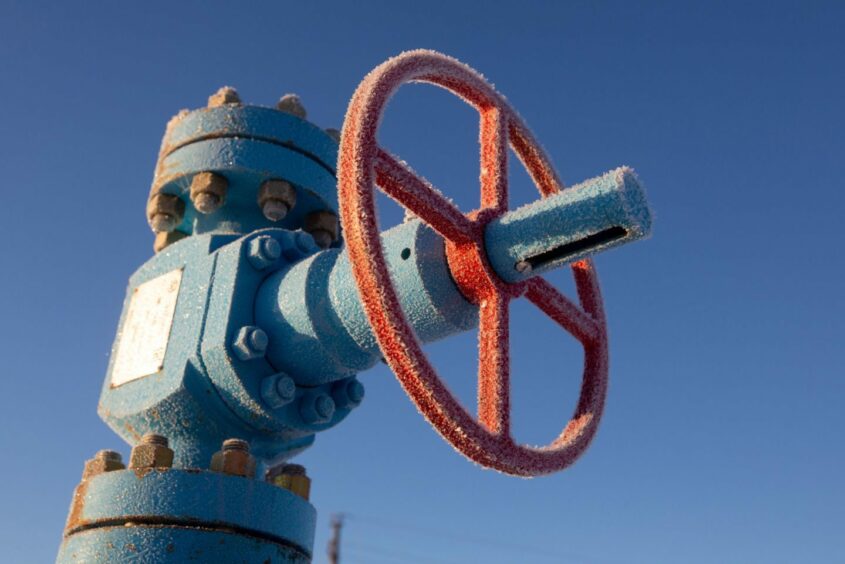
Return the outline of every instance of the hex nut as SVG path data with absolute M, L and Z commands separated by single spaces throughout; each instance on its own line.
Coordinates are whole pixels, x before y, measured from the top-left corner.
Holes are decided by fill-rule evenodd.
M 220 472 L 225 474 L 246 477 L 253 477 L 255 473 L 255 460 L 249 453 L 249 446 L 247 442 L 237 439 L 229 439 L 223 442 L 222 449 L 214 454 L 211 461 L 210 469 L 215 472 Z
M 298 95 L 289 93 L 282 96 L 276 104 L 276 108 L 280 111 L 293 115 L 302 119 L 306 119 L 307 113 L 305 108 L 301 100 Z
M 187 237 L 188 235 L 181 231 L 175 230 L 173 231 L 156 233 L 153 246 L 154 252 L 158 253 L 159 252 L 168 246 L 178 241 Z
M 312 234 L 299 230 L 289 234 L 289 236 L 282 239 L 282 254 L 289 262 L 296 262 L 321 250 L 314 240 Z
M 168 232 L 173 230 L 181 223 L 184 216 L 185 208 L 185 203 L 177 196 L 171 194 L 157 193 L 152 195 L 148 201 L 147 208 L 147 217 L 149 224 L 154 232 Z
M 228 189 L 228 180 L 223 176 L 209 171 L 205 171 L 194 175 L 190 187 L 190 198 L 196 209 L 203 214 L 208 214 L 212 213 L 221 207 L 225 202 Z
M 159 435 L 149 434 L 141 438 L 141 443 L 131 449 L 129 469 L 158 468 L 168 468 L 172 467 L 174 454 L 173 450 L 168 447 L 168 442 L 166 438 Z
M 280 467 L 272 468 L 267 475 L 267 481 L 277 486 L 288 490 L 306 500 L 310 497 L 311 480 L 307 475 L 304 467 L 297 464 L 285 464 Z
M 332 398 L 338 408 L 347 409 L 357 407 L 362 401 L 365 394 L 365 390 L 362 384 L 355 378 L 349 378 L 335 383 L 332 387 Z
M 225 105 L 241 105 L 241 100 L 239 95 L 235 88 L 228 86 L 223 86 L 219 90 L 209 97 L 207 107 L 212 108 L 219 107 Z
M 325 210 L 324 211 L 312 212 L 305 217 L 303 229 L 312 235 L 318 246 L 325 249 L 338 239 L 339 231 L 339 227 L 336 214 Z
M 261 329 L 255 326 L 244 326 L 239 329 L 232 343 L 232 347 L 233 351 L 239 359 L 246 361 L 258 358 L 263 357 L 269 343 L 269 339 L 266 333 Z
M 96 453 L 94 457 L 85 463 L 82 478 L 84 480 L 102 473 L 107 472 L 126 469 L 123 463 L 121 455 L 115 451 L 107 450 L 101 450 Z
M 335 404 L 332 398 L 326 394 L 319 394 L 307 395 L 300 400 L 299 409 L 300 415 L 303 421 L 307 424 L 319 424 L 328 422 L 334 414 L 335 410 Z
M 263 400 L 270 408 L 275 409 L 280 408 L 290 403 L 295 398 L 296 390 L 296 384 L 292 378 L 283 373 L 279 373 L 263 378 L 261 382 L 261 395 Z
M 297 248 L 303 257 L 319 252 L 320 248 L 316 243 L 312 235 L 304 231 L 297 231 L 294 235 L 294 240 Z
M 271 221 L 279 221 L 283 219 L 296 204 L 296 190 L 289 182 L 279 179 L 271 179 L 262 183 L 258 195 L 258 203 L 264 216 Z
M 272 237 L 267 235 L 262 235 L 253 239 L 248 243 L 247 250 L 247 256 L 248 260 L 253 267 L 258 270 L 262 270 L 274 264 L 282 256 L 282 248 L 278 241 Z

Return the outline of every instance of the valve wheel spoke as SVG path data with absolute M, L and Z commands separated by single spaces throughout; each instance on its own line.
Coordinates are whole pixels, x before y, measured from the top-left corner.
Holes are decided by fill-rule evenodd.
M 577 306 L 556 288 L 540 276 L 527 281 L 525 297 L 550 318 L 561 326 L 583 344 L 589 344 L 598 339 L 601 333 L 601 329 L 591 315 Z M 583 264 L 577 263 L 572 267 L 576 269 L 585 268 Z
M 479 422 L 492 434 L 497 436 L 502 440 L 510 440 L 510 392 L 509 325 L 509 297 L 497 292 L 479 305 L 479 356 L 478 379 L 478 412 Z
M 376 160 L 375 164 L 376 182 L 384 192 L 402 206 L 409 210 L 445 238 L 456 243 L 468 242 L 474 239 L 474 225 L 459 209 L 428 181 L 417 174 L 407 165 L 401 162 L 379 146 L 376 151 Z
M 508 125 L 507 112 L 499 107 L 491 107 L 480 112 L 480 137 L 481 153 L 480 157 L 481 205 L 483 209 L 493 209 L 495 215 L 501 215 L 508 209 L 507 157 L 508 153 Z

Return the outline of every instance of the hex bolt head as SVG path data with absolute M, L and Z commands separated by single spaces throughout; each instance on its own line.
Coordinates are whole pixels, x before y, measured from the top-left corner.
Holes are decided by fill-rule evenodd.
M 221 207 L 225 201 L 228 189 L 228 182 L 226 178 L 218 174 L 207 171 L 196 174 L 193 178 L 190 187 L 190 197 L 193 204 L 197 211 L 203 214 L 208 214 L 212 213 Z
M 365 390 L 362 384 L 355 378 L 350 378 L 335 383 L 332 387 L 332 397 L 337 407 L 347 409 L 357 407 L 362 401 L 365 394 Z
M 325 130 L 326 134 L 339 144 L 341 137 L 341 131 L 337 129 L 333 128 L 328 128 L 326 129 Z
M 279 373 L 264 378 L 261 382 L 261 394 L 262 398 L 267 405 L 273 409 L 280 408 L 290 403 L 295 398 L 296 390 L 296 384 L 292 378 L 283 373 Z
M 96 453 L 94 457 L 85 463 L 82 478 L 84 480 L 99 474 L 112 471 L 125 469 L 120 453 L 110 450 L 101 450 Z
M 307 476 L 305 468 L 297 464 L 285 464 L 278 467 L 272 468 L 267 474 L 267 481 L 277 486 L 288 490 L 308 501 L 310 495 L 311 479 Z
M 147 206 L 147 215 L 148 221 L 153 231 L 157 233 L 172 231 L 181 223 L 184 216 L 185 204 L 179 197 L 171 194 L 156 193 L 149 198 Z
M 314 394 L 302 398 L 299 405 L 299 409 L 300 415 L 306 424 L 318 424 L 328 422 L 334 414 L 335 410 L 335 404 L 332 398 L 325 394 Z
M 257 270 L 262 270 L 272 265 L 281 257 L 282 249 L 278 241 L 272 237 L 267 235 L 261 235 L 251 240 L 248 245 L 247 250 L 247 258 L 251 265 Z
M 335 409 L 334 401 L 327 395 L 318 395 L 314 405 L 317 415 L 322 419 L 329 420 L 334 413 Z
M 207 106 L 210 108 L 219 107 L 225 105 L 241 105 L 241 100 L 239 95 L 235 88 L 228 86 L 223 86 L 219 90 L 209 97 Z
M 262 183 L 258 195 L 258 203 L 264 216 L 269 220 L 274 222 L 282 220 L 296 204 L 296 190 L 289 182 L 279 179 L 270 179 Z
M 306 110 L 299 97 L 295 94 L 291 94 L 290 93 L 282 96 L 276 104 L 276 108 L 281 111 L 295 116 L 305 120 L 307 115 Z
M 141 442 L 133 448 L 131 452 L 129 468 L 133 469 L 154 468 L 168 468 L 172 467 L 174 454 L 173 450 L 168 447 L 168 439 L 163 436 L 155 434 L 146 434 L 141 438 Z
M 325 211 L 312 212 L 305 217 L 303 229 L 311 234 L 318 246 L 324 249 L 330 247 L 332 243 L 338 239 L 339 231 L 337 216 L 330 211 L 324 210 Z
M 211 461 L 210 470 L 236 476 L 249 477 L 253 477 L 255 473 L 255 461 L 249 452 L 249 445 L 246 441 L 239 439 L 228 439 L 223 442 L 221 450 L 214 454 Z
M 239 329 L 232 343 L 232 349 L 236 356 L 241 360 L 246 361 L 258 358 L 263 357 L 269 343 L 269 339 L 266 333 L 261 329 L 255 326 L 244 326 Z
M 297 231 L 294 236 L 294 240 L 297 248 L 303 256 L 307 256 L 317 252 L 320 248 L 311 234 L 303 231 Z

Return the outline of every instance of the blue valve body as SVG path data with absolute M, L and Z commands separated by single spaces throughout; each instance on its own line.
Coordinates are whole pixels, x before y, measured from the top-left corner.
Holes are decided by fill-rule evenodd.
M 131 547 L 143 547 L 160 562 L 185 561 L 180 557 L 227 539 L 230 554 L 255 554 L 256 561 L 307 562 L 313 547 L 313 506 L 262 480 L 265 471 L 310 446 L 316 434 L 337 424 L 362 402 L 364 390 L 356 375 L 382 358 L 364 313 L 341 236 L 329 249 L 319 250 L 310 235 L 302 231 L 307 213 L 338 211 L 335 177 L 336 142 L 311 122 L 268 108 L 228 105 L 179 115 L 167 127 L 151 192 L 177 196 L 187 208 L 177 230 L 189 236 L 159 252 L 132 275 L 99 404 L 99 415 L 128 443 L 135 445 L 146 432 L 166 435 L 175 454 L 172 471 L 119 470 L 88 478 L 78 488 L 58 562 L 75 562 L 75 555 L 118 562 L 135 561 Z M 504 281 L 513 283 L 595 252 L 648 235 L 651 221 L 642 191 L 631 171 L 622 168 L 505 215 L 489 225 L 484 237 L 491 266 Z M 450 276 L 441 236 L 416 219 L 386 231 L 382 236 L 389 267 L 405 313 L 421 342 L 428 342 L 475 327 L 478 308 L 464 298 Z M 246 440 L 258 462 L 256 480 L 207 472 L 212 456 L 229 437 Z M 189 193 L 192 177 L 201 172 L 213 172 L 229 181 L 225 205 L 207 216 L 193 209 Z M 282 178 L 296 189 L 296 206 L 279 222 L 265 218 L 255 200 L 262 182 Z M 289 509 L 275 516 L 272 532 L 238 508 L 249 497 L 266 518 L 276 502 Z M 215 514 L 202 495 L 219 501 Z M 223 521 L 229 529 L 216 531 L 212 525 Z M 264 498 L 252 497 L 260 488 L 268 489 Z

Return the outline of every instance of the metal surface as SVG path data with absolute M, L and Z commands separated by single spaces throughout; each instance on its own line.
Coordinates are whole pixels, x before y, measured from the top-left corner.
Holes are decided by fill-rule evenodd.
M 302 497 L 283 488 L 262 481 L 201 470 L 158 469 L 108 471 L 82 481 L 75 493 L 58 562 L 177 562 L 193 560 L 203 562 L 255 562 L 253 556 L 272 557 L 271 562 L 310 562 L 316 514 L 314 508 Z
M 87 463 L 72 505 L 59 562 L 309 561 L 313 543 L 314 509 L 307 501 L 311 482 L 302 468 L 285 462 L 312 444 L 316 434 L 337 425 L 362 403 L 366 391 L 356 375 L 384 357 L 421 410 L 443 436 L 474 461 L 510 473 L 530 476 L 566 467 L 587 447 L 601 416 L 607 377 L 607 341 L 599 289 L 588 255 L 648 235 L 650 218 L 642 190 L 631 170 L 622 168 L 563 192 L 550 162 L 505 100 L 470 69 L 441 55 L 417 52 L 394 59 L 370 74 L 355 93 L 341 138 L 339 203 L 334 167 L 338 159 L 338 133 L 307 122 L 301 100 L 285 95 L 275 109 L 244 105 L 234 89 L 226 87 L 211 96 L 207 108 L 179 113 L 166 127 L 146 214 L 156 233 L 155 254 L 131 276 L 99 406 L 99 415 L 133 447 L 128 471 L 117 453 L 103 451 Z M 461 95 L 482 113 L 482 208 L 466 216 L 405 165 L 374 143 L 379 116 L 392 91 L 407 79 L 435 82 Z M 558 440 L 545 450 L 517 446 L 508 435 L 507 304 L 523 295 L 584 344 L 586 360 L 582 393 L 574 419 Z M 428 364 L 419 345 L 476 327 L 480 321 L 479 421 L 456 402 Z M 508 139 L 546 199 L 507 212 L 506 144 Z M 373 197 L 374 182 L 418 217 L 379 234 Z M 545 271 L 571 262 L 582 306 L 576 306 L 538 276 Z
M 586 449 L 595 433 L 602 414 L 607 386 L 607 334 L 597 277 L 589 260 L 572 264 L 581 305 L 580 309 L 540 277 L 512 284 L 502 280 L 490 264 L 486 225 L 505 214 L 508 206 L 507 155 L 509 143 L 544 197 L 558 193 L 563 187 L 550 161 L 512 107 L 477 72 L 450 57 L 427 51 L 407 52 L 380 65 L 366 77 L 354 94 L 344 122 L 338 168 L 341 211 L 352 268 L 368 320 L 387 361 L 413 402 L 439 433 L 461 453 L 480 464 L 513 475 L 532 476 L 561 470 L 574 462 Z M 473 418 L 449 391 L 425 356 L 412 324 L 403 312 L 396 286 L 392 280 L 376 220 L 374 189 L 376 185 L 445 238 L 450 271 L 464 296 L 479 307 L 478 416 Z M 379 146 L 375 136 L 387 102 L 401 84 L 414 81 L 431 82 L 453 93 L 477 109 L 481 118 L 481 208 L 466 216 L 430 184 Z M 510 434 L 508 311 L 509 301 L 523 295 L 580 341 L 586 352 L 582 388 L 575 414 L 557 440 L 544 448 L 535 448 L 516 444 Z M 512 256 L 504 262 L 514 264 Z

